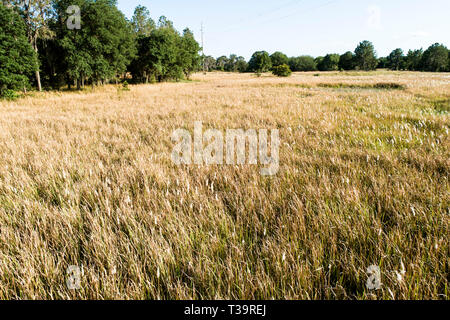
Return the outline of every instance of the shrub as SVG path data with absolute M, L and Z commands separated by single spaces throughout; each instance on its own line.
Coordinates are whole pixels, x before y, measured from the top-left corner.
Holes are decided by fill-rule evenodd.
M 3 99 L 13 101 L 11 100 L 16 100 L 19 96 L 14 90 L 6 89 L 7 90 L 0 91 L 0 98 Z
M 289 77 L 292 73 L 292 72 L 288 65 L 284 64 L 283 65 L 277 66 L 273 68 L 273 74 L 280 77 Z

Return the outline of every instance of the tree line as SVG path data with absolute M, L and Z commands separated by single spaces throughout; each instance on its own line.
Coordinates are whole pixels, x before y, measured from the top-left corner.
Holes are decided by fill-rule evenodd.
M 255 52 L 247 64 L 244 58 L 232 55 L 228 58 L 225 56 L 219 57 L 216 61 L 212 56 L 205 57 L 205 62 L 206 70 L 251 72 L 262 73 L 274 70 L 283 65 L 285 69 L 295 72 L 310 71 L 323 71 L 356 70 L 370 71 L 379 68 L 385 68 L 393 70 L 425 71 L 440 72 L 450 71 L 450 51 L 443 45 L 438 43 L 431 45 L 425 52 L 423 49 L 415 50 L 410 50 L 405 56 L 401 49 L 396 49 L 387 57 L 378 58 L 373 44 L 369 41 L 362 41 L 357 47 L 354 52 L 349 51 L 343 54 L 329 54 L 315 58 L 311 56 L 305 55 L 297 57 L 289 57 L 285 54 L 278 51 L 270 55 L 268 52 L 264 51 Z
M 60 89 L 64 87 L 81 89 L 87 85 L 100 85 L 108 83 L 116 83 L 125 80 L 144 83 L 188 78 L 194 72 L 199 70 L 201 63 L 200 48 L 191 30 L 186 29 L 180 34 L 175 28 L 172 21 L 163 16 L 156 22 L 151 19 L 148 9 L 142 6 L 137 7 L 132 18 L 128 20 L 117 7 L 117 0 L 2 0 L 0 4 L 0 96 L 13 96 L 15 91 L 25 91 L 34 85 L 38 90 L 47 89 Z M 69 27 L 78 20 L 79 26 Z
M 396 49 L 387 57 L 378 58 L 373 44 L 368 41 L 361 42 L 354 51 L 341 54 L 330 54 L 316 58 L 309 56 L 289 57 L 280 51 L 269 55 L 266 51 L 255 52 L 247 63 L 245 58 L 234 54 L 217 58 L 200 55 L 201 47 L 195 39 L 192 31 L 187 28 L 181 33 L 176 30 L 172 22 L 163 16 L 156 23 L 150 16 L 149 10 L 141 5 L 137 7 L 132 18 L 128 20 L 117 7 L 117 0 L 1 0 L 0 5 L 0 97 L 13 97 L 17 91 L 25 91 L 31 88 L 59 90 L 64 87 L 81 89 L 88 85 L 99 85 L 124 81 L 143 83 L 188 79 L 193 72 L 200 71 L 254 72 L 258 74 L 270 71 L 279 76 L 289 76 L 292 72 L 305 71 L 374 70 L 379 67 L 395 70 L 433 71 L 450 71 L 449 51 L 444 45 L 434 44 L 426 50 L 411 50 L 405 55 L 401 49 Z

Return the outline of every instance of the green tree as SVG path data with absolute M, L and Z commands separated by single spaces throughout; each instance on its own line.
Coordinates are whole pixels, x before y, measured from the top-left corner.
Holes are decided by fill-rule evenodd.
M 421 49 L 417 50 L 409 50 L 407 55 L 406 58 L 406 66 L 407 70 L 413 71 L 417 71 L 422 70 L 422 63 L 423 51 L 424 50 Z
M 318 65 L 318 69 L 321 71 L 334 71 L 338 70 L 339 61 L 340 59 L 340 55 L 336 54 L 327 54 L 321 61 Z
M 151 36 L 138 36 L 136 42 L 137 54 L 128 67 L 128 71 L 132 74 L 133 82 L 138 83 L 148 83 L 152 78 L 156 80 L 154 70 L 152 69 L 153 65 L 151 63 L 150 49 L 152 38 L 151 40 Z
M 314 58 L 310 56 L 301 56 L 299 57 L 293 57 L 289 58 L 289 60 L 288 64 L 291 70 L 295 72 L 299 72 L 313 71 L 317 70 L 317 65 Z
M 387 67 L 391 70 L 399 70 L 404 69 L 405 65 L 405 61 L 404 57 L 403 50 L 399 48 L 393 50 L 387 58 Z
M 150 16 L 150 13 L 148 9 L 144 6 L 139 5 L 135 9 L 134 14 L 131 20 L 131 25 L 132 23 L 133 30 L 137 37 L 138 36 L 149 36 L 152 31 L 156 28 L 156 25 L 154 21 Z
M 86 20 L 86 13 L 90 4 L 89 0 L 57 0 L 53 3 L 56 16 L 56 22 L 53 29 L 59 42 L 55 45 L 61 48 L 63 64 L 65 69 L 64 76 L 70 88 L 73 82 L 79 88 L 83 87 L 85 80 L 92 76 L 93 72 L 92 68 L 93 64 L 93 59 L 90 52 L 88 44 L 89 28 Z M 81 29 L 68 30 L 66 23 L 69 17 L 66 11 L 72 5 L 79 6 L 82 17 Z
M 174 29 L 174 27 L 173 22 L 168 19 L 164 16 L 161 16 L 159 19 L 158 24 L 158 28 L 165 28 Z
M 224 56 L 220 56 L 222 57 L 217 58 L 216 63 L 216 70 L 223 71 L 225 71 L 225 67 L 228 63 L 228 57 Z
M 85 81 L 89 79 L 93 83 L 103 83 L 115 79 L 125 72 L 136 51 L 132 28 L 123 14 L 115 5 L 115 1 L 107 0 L 58 0 L 55 7 L 58 17 L 61 46 L 64 51 L 64 57 L 67 68 L 67 78 L 76 82 L 78 87 L 84 86 Z M 82 28 L 78 30 L 71 30 L 66 27 L 65 22 L 68 18 L 67 7 L 73 4 L 79 5 L 81 12 Z
M 287 65 L 289 63 L 289 59 L 284 53 L 277 51 L 270 56 L 273 68 L 274 67 L 279 66 L 285 64 Z
M 182 35 L 179 56 L 179 62 L 183 70 L 184 75 L 189 79 L 191 74 L 196 71 L 200 70 L 201 58 L 199 54 L 201 48 L 197 41 L 195 40 L 193 32 L 187 28 L 183 32 L 183 37 Z
M 224 70 L 228 72 L 236 72 L 237 70 L 237 55 L 233 54 L 231 54 L 229 58 L 227 60 L 224 67 Z
M 216 65 L 216 61 L 214 57 L 210 56 L 205 56 L 203 59 L 203 61 L 205 68 L 207 72 L 214 70 Z
M 382 69 L 388 68 L 388 58 L 386 57 L 381 57 L 378 59 L 378 63 L 377 68 Z
M 422 66 L 425 71 L 438 72 L 442 72 L 447 70 L 448 66 L 448 58 L 449 60 L 448 50 L 443 44 L 435 43 L 428 48 L 423 54 L 422 61 Z
M 340 56 L 339 61 L 338 68 L 344 70 L 353 70 L 355 67 L 355 60 L 354 56 L 352 52 L 349 51 Z
M 6 7 L 0 2 L 0 96 L 4 96 L 13 91 L 22 90 L 27 88 L 29 84 L 28 78 L 37 68 L 35 53 L 27 38 L 26 31 L 26 27 L 23 21 L 19 15 L 11 9 Z
M 38 40 L 41 38 L 47 38 L 53 36 L 49 29 L 47 23 L 51 14 L 51 0 L 3 0 L 4 5 L 14 6 L 18 10 L 24 21 L 26 26 L 26 32 L 29 42 L 36 53 L 35 57 L 38 58 Z M 36 82 L 38 90 L 41 91 L 42 89 L 39 65 L 35 72 Z M 36 61 L 37 65 L 38 61 Z
M 323 56 L 318 56 L 320 57 L 316 57 L 314 60 L 314 61 L 316 65 L 318 70 L 320 70 L 320 67 L 318 66 L 322 66 L 322 65 L 324 58 Z
M 130 70 L 136 80 L 147 83 L 151 80 L 155 80 L 159 82 L 170 80 L 177 80 L 182 79 L 185 73 L 192 70 L 185 69 L 184 61 L 189 61 L 193 64 L 186 64 L 194 69 L 195 60 L 188 59 L 184 59 L 183 54 L 187 52 L 182 47 L 183 40 L 174 28 L 172 23 L 164 17 L 162 17 L 157 29 L 151 32 L 149 37 L 138 37 L 138 51 L 137 58 L 133 60 L 130 66 Z M 190 31 L 186 33 L 186 37 L 190 39 L 191 35 Z M 190 53 L 196 51 L 195 47 Z
M 249 62 L 249 70 L 256 73 L 261 74 L 261 73 L 269 71 L 271 69 L 272 65 L 271 59 L 269 55 L 266 51 L 258 51 L 253 54 Z
M 236 65 L 237 67 L 237 71 L 241 72 L 242 73 L 247 71 L 248 69 L 248 64 L 244 57 L 240 56 L 237 59 Z
M 365 71 L 375 70 L 378 64 L 375 50 L 373 44 L 366 40 L 359 44 L 355 50 L 355 63 L 358 68 Z

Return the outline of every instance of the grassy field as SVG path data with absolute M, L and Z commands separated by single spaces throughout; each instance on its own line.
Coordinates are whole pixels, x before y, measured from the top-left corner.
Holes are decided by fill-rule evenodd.
M 285 79 L 264 75 L 214 73 L 194 75 L 192 82 L 130 86 L 130 92 L 111 86 L 78 92 L 35 93 L 14 102 L 0 101 L 0 298 L 29 299 L 423 299 L 449 299 L 450 125 L 450 74 L 381 72 L 299 73 Z M 173 130 L 184 128 L 193 131 L 194 121 L 203 121 L 204 128 L 280 129 L 280 172 L 274 177 L 261 177 L 258 166 L 175 166 L 171 160 Z M 66 284 L 67 269 L 71 264 L 82 267 L 81 290 L 69 290 Z M 366 288 L 367 268 L 372 265 L 380 266 L 382 287 L 378 291 Z

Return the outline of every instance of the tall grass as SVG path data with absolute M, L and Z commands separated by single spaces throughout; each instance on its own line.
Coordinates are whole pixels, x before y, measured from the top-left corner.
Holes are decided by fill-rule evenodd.
M 448 101 L 450 94 L 448 74 L 384 73 L 327 74 L 327 78 L 315 77 L 313 73 L 295 74 L 290 78 L 217 73 L 194 76 L 196 82 L 130 86 L 130 91 L 119 90 L 113 86 L 77 93 L 45 93 L 23 98 L 15 102 L 0 101 L 0 299 L 391 299 L 448 299 L 449 251 L 449 128 Z M 173 146 L 170 136 L 178 127 L 193 130 L 194 121 L 203 121 L 204 126 L 224 130 L 231 128 L 279 128 L 281 133 L 280 172 L 275 177 L 263 177 L 256 166 L 175 166 L 169 159 Z M 82 266 L 81 290 L 69 290 L 66 285 L 66 270 L 71 265 Z M 378 265 L 382 271 L 381 290 L 367 290 L 367 267 Z M 399 84 L 399 90 L 366 90 L 367 86 L 375 87 L 380 83 Z M 353 90 L 334 90 L 343 83 L 351 85 Z

